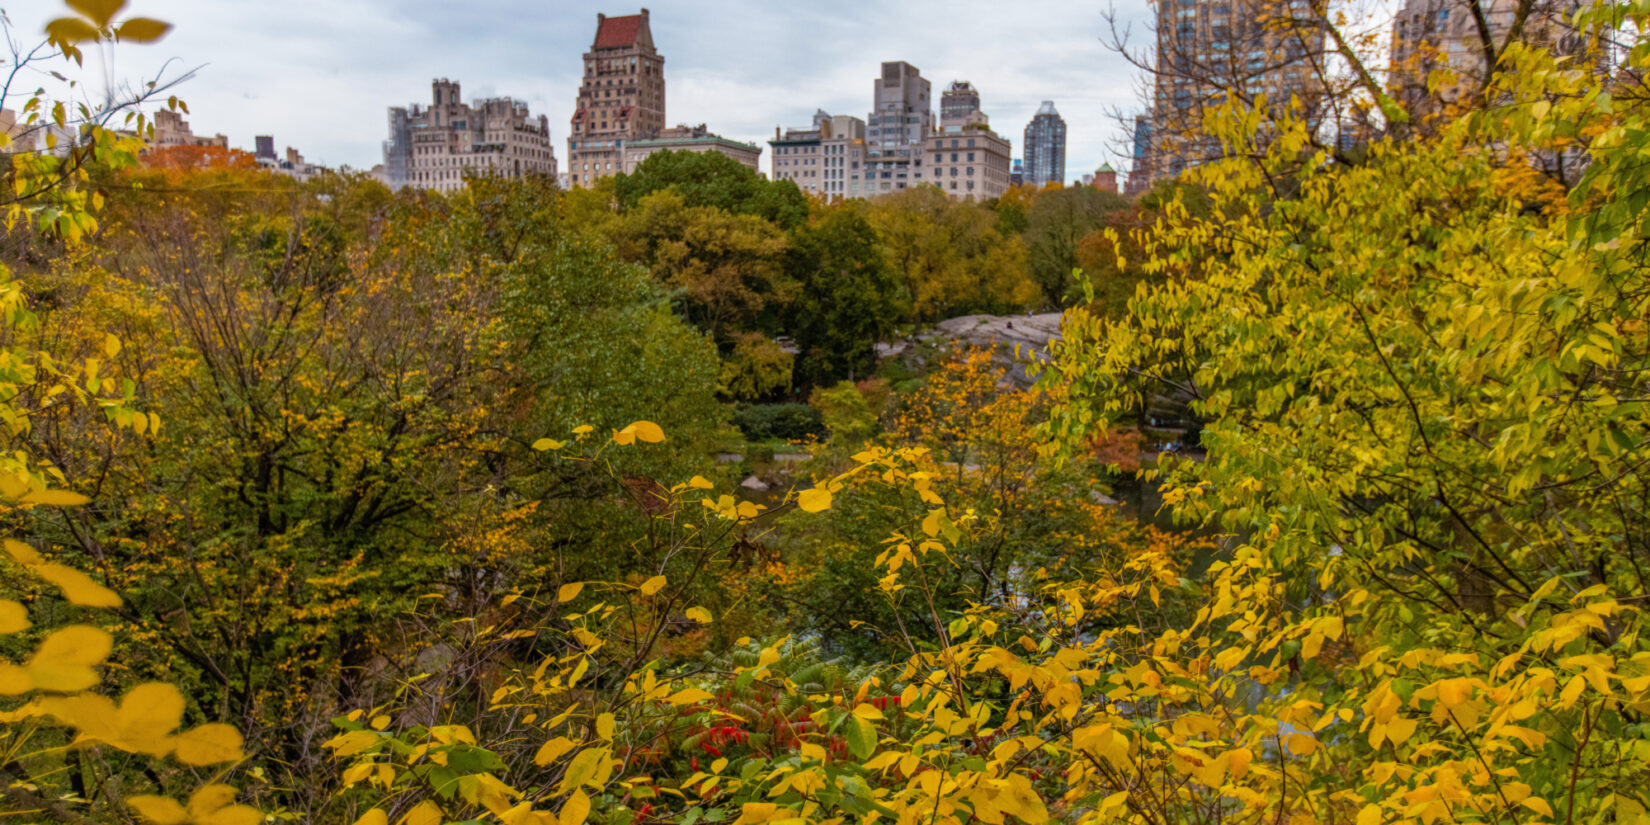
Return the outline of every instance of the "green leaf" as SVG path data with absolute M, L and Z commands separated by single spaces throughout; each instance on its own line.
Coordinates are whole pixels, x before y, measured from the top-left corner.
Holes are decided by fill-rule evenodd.
M 857 757 L 862 760 L 868 759 L 874 753 L 877 742 L 877 735 L 874 727 L 869 721 L 857 716 L 849 715 L 844 731 L 844 735 L 850 751 Z

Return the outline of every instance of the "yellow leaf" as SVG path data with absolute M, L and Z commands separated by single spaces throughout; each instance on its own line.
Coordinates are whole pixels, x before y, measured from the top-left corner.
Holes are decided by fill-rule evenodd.
M 30 627 L 26 609 L 20 604 L 15 601 L 0 599 L 0 634 L 12 634 L 20 632 Z
M 3 542 L 5 553 L 18 563 L 27 565 L 40 563 L 42 557 L 30 546 L 22 542 L 6 538 Z
M 22 694 L 34 689 L 34 684 L 27 670 L 16 665 L 0 662 L 0 696 L 9 696 Z
M 33 569 L 36 574 L 58 588 L 70 603 L 82 606 L 107 608 L 120 606 L 122 600 L 113 591 L 97 583 L 81 571 L 59 564 L 40 564 Z
M 388 820 L 386 812 L 381 809 L 374 808 L 368 811 L 355 821 L 354 825 L 387 825 Z
M 98 678 L 92 667 L 104 661 L 112 649 L 112 640 L 107 633 L 97 628 L 83 625 L 74 625 L 55 631 L 42 642 L 27 665 L 30 677 L 36 688 L 49 691 L 68 692 L 83 690 L 97 684 Z
M 116 356 L 120 352 L 122 345 L 119 338 L 111 334 L 107 334 L 104 343 L 104 352 L 107 357 L 112 358 Z
M 175 739 L 177 759 L 189 765 L 202 766 L 235 761 L 242 758 L 241 750 L 243 739 L 239 731 L 229 725 L 218 723 L 208 723 L 179 734 Z
M 432 801 L 426 800 L 407 813 L 400 821 L 400 825 L 439 825 L 442 821 L 442 812 L 438 805 Z
M 263 813 L 255 808 L 244 805 L 232 805 L 217 810 L 210 814 L 196 819 L 196 825 L 261 825 L 265 819 Z
M 579 788 L 594 777 L 600 771 L 602 762 L 607 758 L 608 750 L 604 748 L 588 748 L 577 753 L 570 762 L 563 776 L 559 792 L 566 793 Z
M 1551 807 L 1542 797 L 1531 796 L 1521 800 L 1520 804 L 1549 818 L 1553 817 L 1553 811 Z
M 777 804 L 771 803 L 744 803 L 740 817 L 732 825 L 751 825 L 768 821 L 778 808 Z
M 362 781 L 374 772 L 376 766 L 369 762 L 363 762 L 351 766 L 342 772 L 342 781 L 348 786 L 352 786 Z
M 832 495 L 830 491 L 817 487 L 800 493 L 797 500 L 799 508 L 806 512 L 817 513 L 830 508 L 832 503 Z
M 705 690 L 696 688 L 688 688 L 671 695 L 667 701 L 673 705 L 680 706 L 693 704 L 713 698 L 713 694 Z
M 127 798 L 127 802 L 142 818 L 155 825 L 180 825 L 188 820 L 188 814 L 181 804 L 170 798 L 150 795 L 140 795 Z
M 603 713 L 598 715 L 596 722 L 596 727 L 597 735 L 605 740 L 611 740 L 613 737 L 616 719 L 614 714 L 610 713 Z
M 39 504 L 53 506 L 77 506 L 86 504 L 90 501 L 86 496 L 63 489 L 48 489 L 29 492 L 21 497 L 20 502 L 30 504 Z
M 695 489 L 704 489 L 706 490 L 714 488 L 714 484 L 700 475 L 696 475 L 688 481 L 689 486 Z
M 712 616 L 705 608 L 696 606 L 687 609 L 685 612 L 686 617 L 701 624 L 708 624 L 712 622 Z M 5 632 L 1 629 L 0 632 Z
M 854 709 L 853 714 L 858 717 L 865 719 L 883 719 L 884 717 L 881 711 L 872 705 L 862 703 Z
M 667 583 L 666 577 L 662 576 L 654 576 L 643 583 L 640 587 L 640 592 L 646 596 L 652 596 L 661 590 Z
M 573 743 L 565 737 L 557 737 L 543 744 L 534 756 L 534 763 L 539 766 L 546 766 L 562 755 L 573 748 Z
M 594 427 L 590 425 L 580 425 L 572 430 L 573 435 L 584 435 L 594 431 Z
M 181 722 L 185 707 L 184 697 L 176 687 L 168 683 L 152 682 L 135 686 L 122 698 L 117 714 L 117 720 L 122 741 L 134 751 L 158 756 L 163 755 L 174 747 L 171 735 Z
M 1309 755 L 1317 750 L 1319 745 L 1317 739 L 1305 733 L 1295 732 L 1285 737 L 1284 742 L 1286 747 L 1291 755 L 1300 756 Z
M 575 582 L 561 586 L 556 597 L 558 602 L 567 602 L 577 597 L 584 587 L 584 582 Z
M 1356 825 L 1380 825 L 1384 818 L 1380 806 L 1372 804 L 1368 804 L 1361 809 L 1356 819 Z
M 659 443 L 666 440 L 664 432 L 658 425 L 650 421 L 641 420 L 633 423 L 624 429 L 633 433 L 636 439 L 649 443 Z
M 532 448 L 537 451 L 545 451 L 558 450 L 565 446 L 563 442 L 548 438 L 542 438 L 537 440 L 532 444 Z
M 199 788 L 191 794 L 187 806 L 188 814 L 192 819 L 199 820 L 229 805 L 234 799 L 237 793 L 235 788 L 222 784 L 210 784 Z
M 559 825 L 581 825 L 587 818 L 591 807 L 589 797 L 581 790 L 575 790 L 567 799 L 558 815 Z

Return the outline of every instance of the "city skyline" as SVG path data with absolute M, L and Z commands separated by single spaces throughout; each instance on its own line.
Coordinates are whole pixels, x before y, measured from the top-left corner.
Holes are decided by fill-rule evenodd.
M 264 8 L 197 0 L 138 0 L 133 9 L 177 24 L 173 33 L 157 47 L 126 46 L 117 53 L 116 77 L 129 79 L 150 75 L 169 58 L 175 70 L 205 64 L 197 76 L 178 89 L 198 133 L 226 133 L 232 147 L 252 149 L 254 135 L 271 134 L 279 146 L 295 146 L 314 162 L 366 170 L 381 162 L 387 107 L 422 101 L 435 76 L 463 81 L 465 98 L 511 96 L 548 116 L 559 161 L 566 162 L 567 129 L 597 13 L 634 15 L 645 3 L 623 6 L 580 0 L 548 9 L 510 0 L 461 7 L 425 0 L 391 4 L 378 0 L 294 1 L 278 16 Z M 649 0 L 655 41 L 670 60 L 666 125 L 704 123 L 728 138 L 765 145 L 775 125 L 806 124 L 815 110 L 862 112 L 866 81 L 885 60 L 910 61 L 939 88 L 967 79 L 988 98 L 994 128 L 1016 138 L 1044 99 L 1054 99 L 1070 125 L 1067 172 L 1071 182 L 1105 162 L 1119 165 L 1122 130 L 1108 115 L 1111 107 L 1136 108 L 1135 78 L 1124 60 L 1101 46 L 1106 22 L 1093 4 L 1045 0 L 1004 15 L 985 3 L 877 5 L 853 0 L 824 9 L 782 8 L 741 0 L 710 4 Z M 16 38 L 27 43 L 58 7 L 46 3 L 8 10 Z M 1119 6 L 1125 17 L 1144 19 L 1143 1 Z M 96 76 L 96 57 L 88 55 L 88 75 Z

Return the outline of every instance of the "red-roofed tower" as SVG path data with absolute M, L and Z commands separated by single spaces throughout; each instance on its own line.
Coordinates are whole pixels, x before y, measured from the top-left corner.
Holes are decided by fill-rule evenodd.
M 662 58 L 655 49 L 649 25 L 649 10 L 644 8 L 636 15 L 614 17 L 598 14 L 598 23 L 591 50 L 584 54 L 584 76 L 569 132 L 569 182 L 576 186 L 588 186 L 599 178 L 622 170 L 623 146 L 630 141 L 656 137 L 665 127 L 665 88 Z

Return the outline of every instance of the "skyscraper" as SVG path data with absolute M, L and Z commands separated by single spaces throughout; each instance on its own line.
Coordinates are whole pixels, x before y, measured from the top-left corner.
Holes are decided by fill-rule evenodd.
M 1203 112 L 1231 97 L 1253 103 L 1263 95 L 1273 110 L 1297 101 L 1308 124 L 1323 118 L 1326 99 L 1319 73 L 1325 49 L 1324 29 L 1293 22 L 1314 15 L 1307 0 L 1164 0 L 1157 5 L 1155 70 L 1149 124 L 1137 124 L 1135 137 L 1151 141 L 1143 152 L 1137 147 L 1128 182 L 1130 192 L 1144 191 L 1156 179 L 1174 177 L 1187 167 L 1222 156 L 1223 147 L 1203 132 Z
M 902 61 L 883 62 L 881 76 L 873 81 L 873 109 L 867 118 L 866 151 L 866 195 L 901 190 L 922 179 L 922 144 L 933 127 L 929 81 L 922 77 L 918 68 Z
M 979 92 L 967 81 L 954 81 L 942 95 L 941 110 L 941 128 L 952 125 L 961 126 L 984 122 L 986 117 L 981 112 Z
M 1051 182 L 1065 183 L 1066 124 L 1055 108 L 1053 101 L 1045 100 L 1026 128 L 1024 134 L 1025 181 L 1039 187 Z
M 598 178 L 619 173 L 624 167 L 624 144 L 630 140 L 656 137 L 665 127 L 665 87 L 662 58 L 655 48 L 649 25 L 649 11 L 645 7 L 636 15 L 609 18 L 598 13 L 598 27 L 590 50 L 584 54 L 584 76 L 569 133 L 569 182 L 576 186 L 588 186 Z
M 979 92 L 968 81 L 954 81 L 942 95 L 940 127 L 926 141 L 927 163 L 924 180 L 930 180 L 952 199 L 974 201 L 1000 197 L 1009 185 L 1012 156 L 1010 141 L 991 131 L 987 117 L 981 109 Z

